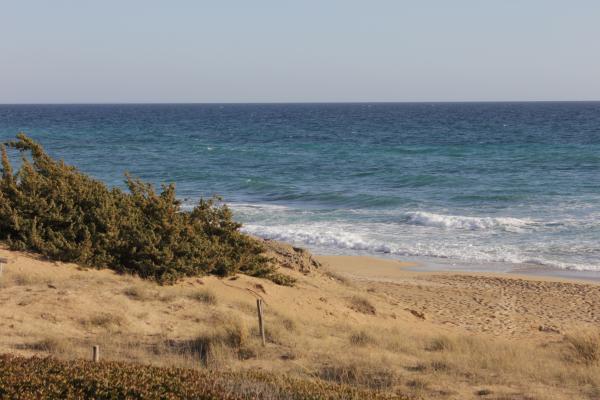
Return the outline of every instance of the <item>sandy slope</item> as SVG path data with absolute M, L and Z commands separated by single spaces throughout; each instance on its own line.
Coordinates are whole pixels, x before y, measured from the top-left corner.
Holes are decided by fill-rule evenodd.
M 388 260 L 383 260 L 365 257 L 323 256 L 318 258 L 332 270 L 351 278 L 388 296 L 399 304 L 424 313 L 426 318 L 437 325 L 457 328 L 473 332 L 485 332 L 506 337 L 547 338 L 547 333 L 554 331 L 567 331 L 574 328 L 594 328 L 600 326 L 600 284 L 590 282 L 501 274 L 429 272 L 412 272 L 402 268 L 411 264 Z
M 0 247 L 0 256 L 9 259 L 0 282 L 0 351 L 27 355 L 52 354 L 63 358 L 90 357 L 92 344 L 100 344 L 103 358 L 199 368 L 256 368 L 307 377 L 316 377 L 431 398 L 488 398 L 543 399 L 600 398 L 600 365 L 579 359 L 564 334 L 577 333 L 587 327 L 597 328 L 600 316 L 600 286 L 594 284 L 488 275 L 408 272 L 402 268 L 408 264 L 364 257 L 317 257 L 324 266 L 302 272 L 281 268 L 298 279 L 296 287 L 284 287 L 259 279 L 243 276 L 225 279 L 209 277 L 187 279 L 175 285 L 162 287 L 130 276 L 120 276 L 108 270 L 86 270 L 72 264 L 53 263 Z M 259 296 L 266 302 L 267 348 L 262 348 L 257 333 L 255 301 Z M 196 344 L 210 343 L 210 356 L 204 359 Z

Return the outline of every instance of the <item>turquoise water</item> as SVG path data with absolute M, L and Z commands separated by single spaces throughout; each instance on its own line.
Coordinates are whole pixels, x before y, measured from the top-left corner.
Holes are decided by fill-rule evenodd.
M 0 105 L 0 139 L 6 140 L 23 130 L 44 144 L 50 153 L 113 185 L 122 185 L 124 170 L 156 183 L 176 181 L 179 194 L 188 205 L 203 196 L 220 195 L 231 204 L 246 231 L 264 237 L 290 241 L 322 253 L 380 255 L 421 260 L 446 265 L 474 265 L 493 270 L 518 267 L 600 271 L 600 102 L 578 103 L 446 103 L 392 104 L 158 105 Z

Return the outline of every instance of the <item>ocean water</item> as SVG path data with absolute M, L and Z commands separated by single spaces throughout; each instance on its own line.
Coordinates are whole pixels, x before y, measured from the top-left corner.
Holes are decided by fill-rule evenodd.
M 365 254 L 416 260 L 449 267 L 458 265 L 488 270 L 535 269 L 586 271 L 600 271 L 600 102 L 554 103 L 289 104 L 139 105 L 0 105 L 0 141 L 9 139 L 22 130 L 41 142 L 51 154 L 112 185 L 122 185 L 124 170 L 155 183 L 176 182 L 179 195 L 188 206 L 200 198 L 219 194 L 229 203 L 249 234 L 293 242 L 326 254 Z

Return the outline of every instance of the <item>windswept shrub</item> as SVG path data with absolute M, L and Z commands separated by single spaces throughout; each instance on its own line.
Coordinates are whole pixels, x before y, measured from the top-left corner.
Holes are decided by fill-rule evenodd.
M 110 189 L 103 183 L 80 172 L 74 167 L 53 159 L 34 141 L 21 132 L 15 141 L 7 143 L 8 147 L 20 151 L 23 155 L 20 170 L 14 173 L 8 157 L 6 145 L 2 145 L 2 177 L 0 183 L 0 240 L 5 240 L 13 250 L 32 250 L 54 260 L 73 262 L 94 267 L 107 267 L 122 273 L 131 273 L 163 283 L 172 282 L 182 277 L 210 274 L 225 276 L 239 272 L 254 276 L 266 277 L 277 283 L 289 285 L 293 282 L 275 271 L 275 267 L 263 254 L 263 248 L 257 241 L 239 231 L 241 225 L 233 220 L 231 210 L 216 199 L 203 200 L 190 212 L 183 212 L 176 197 L 174 185 L 163 185 L 160 194 L 151 185 L 126 175 L 127 192 L 117 188 Z

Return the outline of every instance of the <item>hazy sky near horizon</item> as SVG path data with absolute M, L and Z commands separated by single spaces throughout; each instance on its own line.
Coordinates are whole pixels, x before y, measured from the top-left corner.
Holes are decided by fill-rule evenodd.
M 155 102 L 293 102 L 316 101 L 484 101 L 507 100 L 600 100 L 600 0 L 511 0 L 499 1 L 471 0 L 373 0 L 311 0 L 297 1 L 275 0 L 236 1 L 140 0 L 69 1 L 63 0 L 0 0 L 0 103 Z

